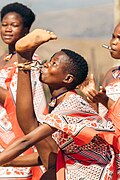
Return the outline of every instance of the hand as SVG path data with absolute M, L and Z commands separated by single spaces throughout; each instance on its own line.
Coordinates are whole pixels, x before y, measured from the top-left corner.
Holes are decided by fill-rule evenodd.
M 101 103 L 105 106 L 107 107 L 108 102 L 108 98 L 106 94 L 106 91 L 104 87 L 100 86 L 100 87 L 99 91 L 95 90 L 93 90 L 89 91 L 88 97 L 89 101 L 96 103 Z
M 85 81 L 80 85 L 78 87 L 81 92 L 86 96 L 89 101 L 91 98 L 89 100 L 89 96 L 90 98 L 93 94 L 93 97 L 95 92 L 93 91 L 96 91 L 96 85 L 95 80 L 93 74 L 91 74 L 89 79 L 88 76 Z
M 106 95 L 106 91 L 104 87 L 100 86 L 100 89 L 96 95 L 96 97 L 94 97 L 95 101 L 102 103 L 103 105 L 107 107 L 108 101 L 108 96 Z

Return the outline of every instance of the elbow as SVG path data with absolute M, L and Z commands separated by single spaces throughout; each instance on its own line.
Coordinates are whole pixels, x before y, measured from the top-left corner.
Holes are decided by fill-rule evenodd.
M 22 153 L 31 147 L 31 144 L 29 139 L 25 137 L 27 137 L 28 136 L 24 136 L 24 137 L 20 139 L 18 145 L 20 155 Z

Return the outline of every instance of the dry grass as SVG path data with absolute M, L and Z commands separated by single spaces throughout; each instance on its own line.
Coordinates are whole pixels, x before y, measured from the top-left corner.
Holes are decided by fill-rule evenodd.
M 110 42 L 106 40 L 99 40 L 93 39 L 95 40 L 87 39 L 80 40 L 70 39 L 58 39 L 58 40 L 50 42 L 38 48 L 37 52 L 43 61 L 45 59 L 50 59 L 51 55 L 57 51 L 58 51 L 63 48 L 67 48 L 75 51 L 85 57 L 89 65 L 89 73 L 93 73 L 96 79 L 98 85 L 101 84 L 102 79 L 105 74 L 109 68 L 118 64 L 118 61 L 112 59 L 108 50 L 103 48 L 102 46 L 105 42 L 107 44 Z
M 108 69 L 112 67 L 112 66 L 116 66 L 119 62 L 111 58 L 111 57 L 108 50 L 103 48 L 102 46 L 104 43 L 108 44 L 109 42 L 108 40 L 84 39 L 76 39 L 78 40 L 72 39 L 57 39 L 59 40 L 49 42 L 45 44 L 38 48 L 36 52 L 40 57 L 42 60 L 49 59 L 50 59 L 51 55 L 63 48 L 67 48 L 75 51 L 85 57 L 88 63 L 89 67 L 89 73 L 93 73 L 95 77 L 97 85 L 98 86 L 100 85 L 104 76 Z M 1 42 L 0 43 L 2 48 L 0 50 L 0 54 L 1 54 L 6 50 L 6 46 Z

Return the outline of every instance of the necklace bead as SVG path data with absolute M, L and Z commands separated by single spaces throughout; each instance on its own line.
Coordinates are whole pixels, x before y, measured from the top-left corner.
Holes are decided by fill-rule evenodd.
M 13 55 L 17 53 L 15 51 L 5 56 L 4 59 L 5 61 L 9 61 L 13 56 Z

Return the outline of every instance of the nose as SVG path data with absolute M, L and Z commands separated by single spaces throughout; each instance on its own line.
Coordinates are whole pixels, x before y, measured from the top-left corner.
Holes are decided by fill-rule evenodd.
M 118 42 L 119 41 L 118 38 L 115 38 L 111 40 L 111 43 L 114 45 L 116 45 Z
M 43 67 L 47 67 L 46 68 L 49 66 L 49 62 L 45 62 L 43 65 Z
M 12 31 L 12 29 L 11 25 L 7 25 L 5 29 L 5 31 Z

